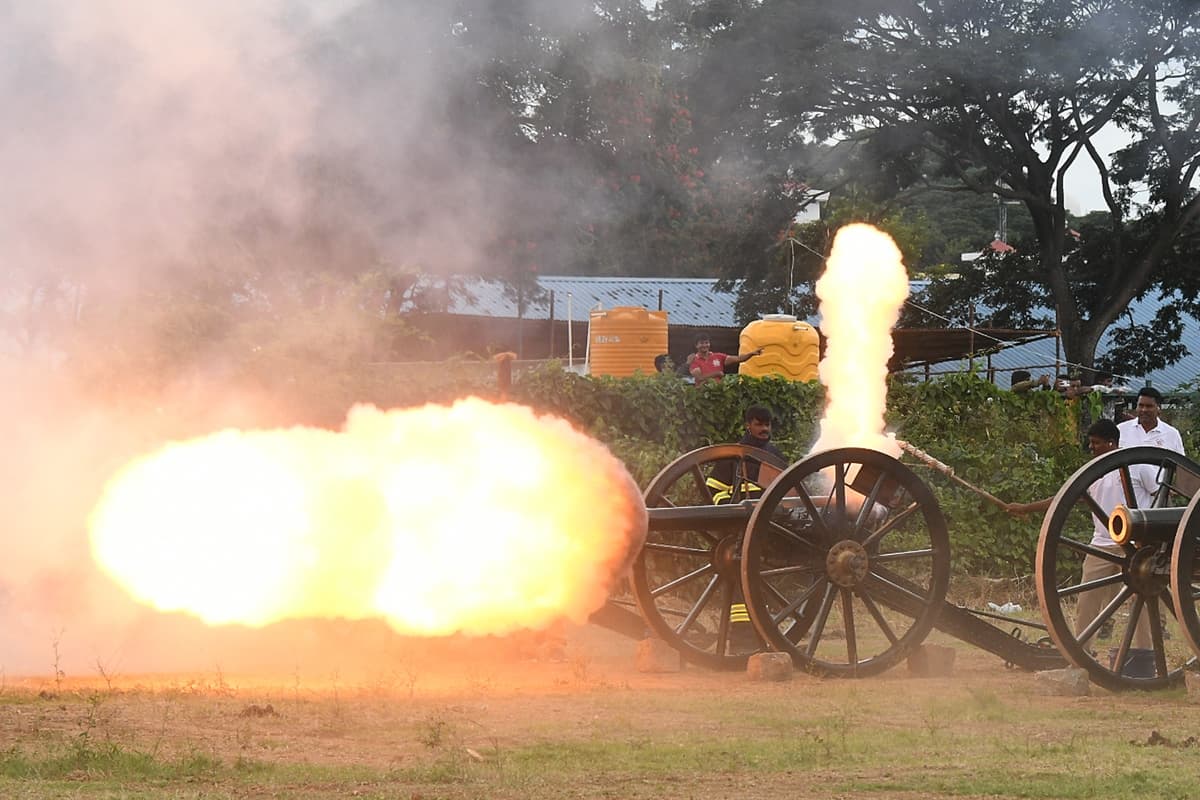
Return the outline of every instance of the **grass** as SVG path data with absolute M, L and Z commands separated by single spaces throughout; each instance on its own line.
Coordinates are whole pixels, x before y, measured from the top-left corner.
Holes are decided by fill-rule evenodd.
M 996 659 L 963 646 L 953 680 L 909 678 L 903 667 L 865 681 L 818 680 L 801 675 L 783 684 L 752 684 L 745 677 L 690 670 L 667 676 L 643 676 L 586 659 L 511 669 L 473 664 L 435 690 L 433 674 L 411 672 L 412 679 L 357 685 L 342 676 L 319 688 L 302 687 L 296 678 L 273 686 L 239 686 L 234 679 L 181 684 L 167 680 L 126 687 L 107 679 L 93 686 L 9 684 L 0 699 L 0 798 L 327 798 L 550 798 L 819 797 L 1190 798 L 1200 792 L 1194 768 L 1197 700 L 1183 691 L 1065 698 L 1041 696 L 1030 674 L 1006 669 Z

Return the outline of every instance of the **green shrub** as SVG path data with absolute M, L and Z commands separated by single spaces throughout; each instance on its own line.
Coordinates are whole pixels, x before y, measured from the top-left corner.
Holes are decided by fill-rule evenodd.
M 760 378 L 733 376 L 696 387 L 673 375 L 637 376 L 625 379 L 580 377 L 551 364 L 522 375 L 514 386 L 514 399 L 545 412 L 560 414 L 608 445 L 642 485 L 676 456 L 700 446 L 736 440 L 742 434 L 742 411 L 752 403 L 770 408 L 778 418 L 772 438 L 792 461 L 805 457 L 813 441 L 824 400 L 824 388 L 816 383 L 798 383 L 774 377 Z M 886 423 L 898 436 L 952 467 L 960 478 L 1006 501 L 1028 501 L 1052 495 L 1086 459 L 1079 431 L 1079 415 L 1090 412 L 1052 392 L 1011 393 L 973 375 L 963 374 L 923 383 L 890 382 Z M 914 466 L 934 490 L 951 532 L 953 567 L 957 573 L 1005 576 L 1026 575 L 1032 571 L 1038 519 L 1012 517 L 979 495 L 926 466 Z

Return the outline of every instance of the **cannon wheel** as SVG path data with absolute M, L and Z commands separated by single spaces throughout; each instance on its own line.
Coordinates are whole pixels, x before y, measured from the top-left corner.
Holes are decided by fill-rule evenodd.
M 1175 614 L 1183 630 L 1184 637 L 1196 655 L 1200 658 L 1200 615 L 1197 608 L 1197 601 L 1200 597 L 1200 523 L 1200 493 L 1192 498 L 1185 513 L 1175 541 L 1172 556 L 1171 594 L 1174 601 Z
M 1037 547 L 1035 582 L 1042 613 L 1052 639 L 1066 660 L 1087 671 L 1092 681 L 1108 690 L 1159 689 L 1178 685 L 1183 678 L 1182 668 L 1191 655 L 1179 640 L 1173 592 L 1169 585 L 1172 543 L 1125 545 L 1120 552 L 1110 552 L 1091 546 L 1094 519 L 1107 525 L 1108 515 L 1086 491 L 1095 481 L 1117 472 L 1122 483 L 1127 507 L 1137 507 L 1131 483 L 1131 468 L 1145 464 L 1154 471 L 1156 488 L 1152 507 L 1181 507 L 1194 493 L 1200 466 L 1181 455 L 1161 448 L 1138 447 L 1116 450 L 1084 465 L 1060 488 L 1044 518 Z M 1120 568 L 1110 576 L 1087 584 L 1088 589 L 1111 587 L 1117 591 L 1090 624 L 1076 634 L 1073 622 L 1075 602 L 1084 589 L 1081 572 L 1083 558 L 1090 554 Z M 1150 629 L 1154 676 L 1129 674 L 1117 665 L 1123 665 L 1134 640 L 1135 622 L 1144 613 Z
M 950 573 L 949 541 L 945 519 L 931 490 L 911 469 L 885 453 L 861 448 L 844 448 L 818 453 L 790 467 L 768 488 L 753 514 L 743 546 L 742 580 L 754 626 L 772 647 L 789 653 L 797 666 L 819 675 L 863 677 L 880 673 L 897 663 L 928 634 L 944 604 Z
M 740 587 L 737 561 L 744 530 L 713 527 L 682 531 L 656 531 L 651 524 L 645 544 L 632 566 L 633 592 L 642 615 L 651 629 L 690 662 L 716 669 L 744 669 L 750 655 L 762 646 L 748 624 L 749 643 L 736 633 L 730 621 L 730 610 Z M 699 448 L 678 458 L 662 470 L 645 489 L 644 498 L 648 508 L 714 505 L 715 490 L 707 485 L 718 462 L 734 462 L 734 476 L 757 474 L 762 463 L 768 465 L 772 476 L 784 470 L 788 464 L 762 449 L 739 444 L 725 444 Z M 763 488 L 755 481 L 734 480 L 728 502 L 737 503 L 749 498 L 746 491 Z

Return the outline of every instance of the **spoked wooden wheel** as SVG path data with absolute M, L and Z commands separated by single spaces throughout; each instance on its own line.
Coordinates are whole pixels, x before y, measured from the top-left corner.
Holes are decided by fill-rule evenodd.
M 949 540 L 945 520 L 930 489 L 904 464 L 878 450 L 843 448 L 816 454 L 790 467 L 767 490 L 755 509 L 743 546 L 742 580 L 754 626 L 772 647 L 790 653 L 796 665 L 816 674 L 855 677 L 878 674 L 898 662 L 927 635 L 944 603 L 950 574 Z
M 1049 634 L 1063 656 L 1074 665 L 1086 670 L 1094 683 L 1111 690 L 1158 689 L 1177 685 L 1182 679 L 1182 669 L 1192 657 L 1177 615 L 1172 579 L 1173 539 L 1134 541 L 1108 547 L 1093 545 L 1093 538 L 1107 528 L 1113 508 L 1104 508 L 1096 498 L 1117 497 L 1127 509 L 1182 509 L 1200 487 L 1200 466 L 1175 452 L 1147 446 L 1115 450 L 1084 465 L 1059 490 L 1045 516 L 1038 541 L 1035 574 L 1038 597 Z M 1188 590 L 1194 618 L 1195 592 Z
M 1190 502 L 1182 519 L 1174 545 L 1172 557 L 1171 592 L 1174 601 L 1175 615 L 1183 630 L 1184 637 L 1194 653 L 1200 658 L 1200 609 L 1196 606 L 1200 595 L 1200 492 Z
M 650 628 L 691 662 L 717 669 L 743 669 L 750 655 L 762 646 L 748 621 L 731 620 L 731 609 L 742 604 L 738 565 L 741 544 L 749 514 L 736 518 L 701 520 L 664 530 L 655 528 L 653 510 L 646 542 L 633 565 L 633 591 L 640 610 Z M 719 504 L 735 505 L 761 496 L 763 484 L 786 468 L 786 463 L 762 449 L 736 444 L 699 448 L 672 462 L 651 481 L 644 494 L 647 508 L 714 507 Z

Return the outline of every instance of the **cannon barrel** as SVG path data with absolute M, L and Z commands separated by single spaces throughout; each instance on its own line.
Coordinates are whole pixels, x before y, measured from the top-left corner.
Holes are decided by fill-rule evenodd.
M 647 508 L 649 529 L 656 531 L 671 531 L 726 528 L 734 530 L 744 529 L 752 515 L 756 502 L 747 500 L 734 504 L 699 506 L 659 507 Z
M 1130 508 L 1123 505 L 1119 505 L 1114 508 L 1108 523 L 1109 534 L 1115 543 L 1121 545 L 1131 542 L 1148 543 L 1157 543 L 1170 542 L 1174 540 L 1180 527 L 1186 509 L 1182 507 L 1158 508 Z

